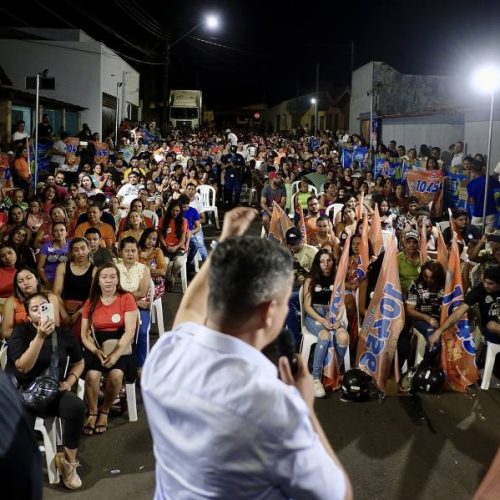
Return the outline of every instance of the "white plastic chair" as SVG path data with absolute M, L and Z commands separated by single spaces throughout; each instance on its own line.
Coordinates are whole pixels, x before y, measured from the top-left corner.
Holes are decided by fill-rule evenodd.
M 157 324 L 159 335 L 160 336 L 165 332 L 163 312 L 162 301 L 161 297 L 153 301 L 151 308 L 151 321 Z
M 5 367 L 7 363 L 7 343 L 5 342 L 3 342 L 0 348 L 0 368 L 1 370 L 5 370 Z
M 315 335 L 308 331 L 305 325 L 305 313 L 303 305 L 303 285 L 299 291 L 299 300 L 301 315 L 301 328 L 302 338 L 300 347 L 299 351 L 305 364 L 307 365 L 309 360 L 310 352 L 313 345 L 317 343 L 318 339 Z M 348 345 L 346 351 L 344 358 L 344 371 L 348 371 L 351 367 L 350 362 L 350 355 Z
M 491 377 L 493 370 L 495 362 L 496 355 L 500 352 L 500 344 L 493 343 L 486 340 L 487 351 L 481 386 L 481 390 L 488 390 L 490 385 Z
M 333 209 L 333 215 L 332 220 L 335 222 L 337 214 L 341 211 L 344 205 L 341 203 L 333 203 L 327 207 L 325 211 L 325 215 L 330 218 L 330 213 Z
M 48 475 L 49 483 L 52 484 L 58 484 L 60 480 L 59 474 L 55 462 L 55 456 L 57 452 L 57 418 L 44 418 L 36 417 L 34 429 L 42 434 Z
M 127 401 L 127 410 L 130 422 L 136 422 L 138 419 L 137 409 L 136 392 L 136 385 L 135 380 L 129 383 L 125 380 L 126 393 Z M 139 331 L 139 328 L 141 324 L 139 315 L 138 319 L 135 342 L 137 343 Z M 148 351 L 149 349 L 149 329 L 148 331 Z
M 196 188 L 197 194 L 198 192 L 200 196 L 201 208 L 200 213 L 209 212 L 214 212 L 216 226 L 218 230 L 219 228 L 218 209 L 216 205 L 216 193 L 215 189 L 211 186 L 207 185 L 201 185 Z
M 423 359 L 425 353 L 425 349 L 427 342 L 424 336 L 424 335 L 414 328 L 413 330 L 413 334 L 416 338 L 417 340 L 416 351 L 415 355 L 414 366 L 418 365 Z

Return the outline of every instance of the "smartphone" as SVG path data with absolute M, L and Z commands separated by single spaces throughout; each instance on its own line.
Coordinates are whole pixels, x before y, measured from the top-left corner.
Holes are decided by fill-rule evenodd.
M 279 335 L 277 341 L 276 346 L 279 356 L 286 356 L 289 362 L 292 374 L 294 376 L 298 373 L 298 364 L 296 350 L 294 341 L 292 337 L 292 333 L 286 328 L 284 328 Z
M 84 141 L 80 141 L 80 146 L 88 146 L 88 142 Z
M 40 319 L 41 323 L 43 323 L 48 319 L 54 322 L 54 308 L 53 304 L 49 303 L 44 303 L 40 305 Z

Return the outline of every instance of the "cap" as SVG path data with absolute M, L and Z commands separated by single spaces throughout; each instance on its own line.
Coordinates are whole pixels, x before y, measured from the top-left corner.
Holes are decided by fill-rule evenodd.
M 410 230 L 406 232 L 404 236 L 404 241 L 406 241 L 409 239 L 414 239 L 417 241 L 419 241 L 419 236 L 417 232 L 413 230 Z
M 270 173 L 269 171 L 268 178 L 270 179 L 274 179 L 278 176 L 277 172 L 273 171 L 271 171 Z
M 14 151 L 10 150 L 5 154 L 10 155 L 15 155 Z
M 409 196 L 407 200 L 407 201 L 408 204 L 417 203 L 418 205 L 419 201 L 418 197 L 414 196 Z
M 225 133 L 229 133 L 232 131 L 230 129 L 226 129 L 225 132 Z
M 286 242 L 289 246 L 294 246 L 298 244 L 302 241 L 302 235 L 301 231 L 297 228 L 295 227 L 291 227 L 293 228 L 288 229 L 285 236 Z

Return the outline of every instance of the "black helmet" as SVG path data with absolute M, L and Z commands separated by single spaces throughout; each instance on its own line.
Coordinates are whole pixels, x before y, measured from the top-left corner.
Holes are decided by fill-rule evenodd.
M 445 378 L 444 372 L 440 366 L 429 364 L 425 362 L 421 362 L 411 382 L 412 390 L 416 392 L 419 391 L 434 394 L 440 391 L 444 384 Z
M 371 399 L 374 385 L 373 384 L 372 377 L 363 371 L 357 368 L 346 371 L 343 377 L 342 383 L 341 400 L 346 401 L 363 402 Z

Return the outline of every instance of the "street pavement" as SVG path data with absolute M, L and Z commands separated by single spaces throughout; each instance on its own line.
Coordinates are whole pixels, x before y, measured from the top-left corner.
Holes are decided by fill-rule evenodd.
M 465 500 L 471 498 L 488 469 L 500 443 L 500 382 L 493 376 L 490 391 L 473 388 L 469 394 L 447 393 L 431 395 L 388 397 L 383 400 L 364 403 L 341 403 L 337 392 L 330 394 L 324 399 L 316 401 L 315 408 L 327 435 L 351 479 L 356 499 L 378 500 L 415 499 Z M 135 500 L 150 499 L 154 493 L 154 461 L 151 438 L 139 391 L 138 392 L 138 422 L 129 423 L 126 414 L 111 420 L 105 435 L 83 438 L 79 454 L 81 465 L 79 471 L 84 486 L 78 491 L 69 493 L 63 486 L 44 486 L 44 498 L 48 500 L 61 498 L 69 494 L 74 499 L 108 500 L 130 498 Z M 171 323 L 183 294 L 178 292 L 167 294 L 164 299 L 164 314 L 167 328 Z M 209 226 L 204 230 L 208 240 L 218 233 Z M 256 222 L 251 229 L 252 234 L 260 235 L 260 227 Z

